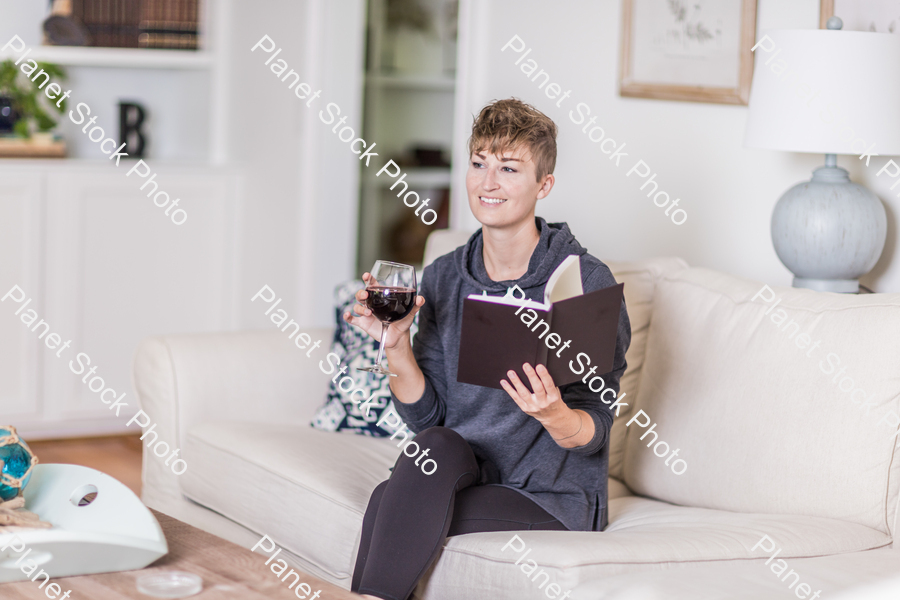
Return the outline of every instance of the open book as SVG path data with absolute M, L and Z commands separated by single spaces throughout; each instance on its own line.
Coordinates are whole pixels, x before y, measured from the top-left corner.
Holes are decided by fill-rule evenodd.
M 508 379 L 507 370 L 514 369 L 527 388 L 531 386 L 522 369 L 523 363 L 545 365 L 557 386 L 581 380 L 593 366 L 597 367 L 592 377 L 612 371 L 623 291 L 623 283 L 585 294 L 582 287 L 579 256 L 569 255 L 554 271 L 545 287 L 543 303 L 525 299 L 523 293 L 514 289 L 504 297 L 470 295 L 464 301 L 457 381 L 501 390 L 500 379 Z

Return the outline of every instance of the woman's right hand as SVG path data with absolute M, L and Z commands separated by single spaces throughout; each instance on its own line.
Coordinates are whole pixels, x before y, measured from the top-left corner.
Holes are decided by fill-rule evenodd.
M 345 312 L 343 316 L 345 321 L 360 328 L 377 341 L 381 341 L 382 331 L 382 324 L 363 303 L 369 294 L 363 289 L 354 294 L 358 303 L 351 308 L 352 312 Z M 390 324 L 385 342 L 385 350 L 395 348 L 403 339 L 409 344 L 409 337 L 408 332 L 417 313 L 425 302 L 424 297 L 416 295 L 415 305 L 411 312 L 401 320 Z M 367 271 L 362 277 L 367 286 L 371 275 Z

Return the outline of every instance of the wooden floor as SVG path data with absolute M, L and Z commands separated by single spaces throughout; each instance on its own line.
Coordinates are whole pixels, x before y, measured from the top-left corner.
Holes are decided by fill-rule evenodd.
M 27 442 L 42 464 L 53 463 L 75 464 L 89 467 L 110 475 L 127 486 L 140 497 L 141 491 L 141 474 L 142 444 L 138 435 L 92 438 L 85 438 Z

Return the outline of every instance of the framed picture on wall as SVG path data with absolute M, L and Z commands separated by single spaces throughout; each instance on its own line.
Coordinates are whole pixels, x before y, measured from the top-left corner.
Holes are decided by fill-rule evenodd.
M 829 17 L 836 15 L 843 20 L 843 30 L 876 32 L 900 34 L 900 3 L 895 0 L 821 0 L 820 11 L 820 28 L 826 28 L 826 23 Z
M 620 72 L 620 96 L 747 105 L 752 80 L 753 58 L 750 50 L 755 42 L 757 0 L 623 0 L 623 27 Z

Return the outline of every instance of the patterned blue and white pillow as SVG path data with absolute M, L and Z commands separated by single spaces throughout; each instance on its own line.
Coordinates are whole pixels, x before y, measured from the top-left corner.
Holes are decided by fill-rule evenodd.
M 375 425 L 384 412 L 393 407 L 388 381 L 388 377 L 357 370 L 357 367 L 371 366 L 376 360 L 379 343 L 360 329 L 344 321 L 342 314 L 349 311 L 356 302 L 354 294 L 365 286 L 361 280 L 353 280 L 335 287 L 335 308 L 336 328 L 331 350 L 341 358 L 341 367 L 346 366 L 348 370 L 334 382 L 330 382 L 326 403 L 317 411 L 311 424 L 315 428 L 327 431 L 338 431 L 349 430 L 357 434 L 378 437 L 388 437 L 396 431 Z M 339 389 L 336 383 L 348 375 L 355 383 L 349 390 L 358 388 L 367 392 L 363 401 L 356 403 L 351 401 L 350 394 Z M 360 407 L 374 392 L 375 397 L 364 410 Z M 418 314 L 410 330 L 412 336 L 417 332 Z

